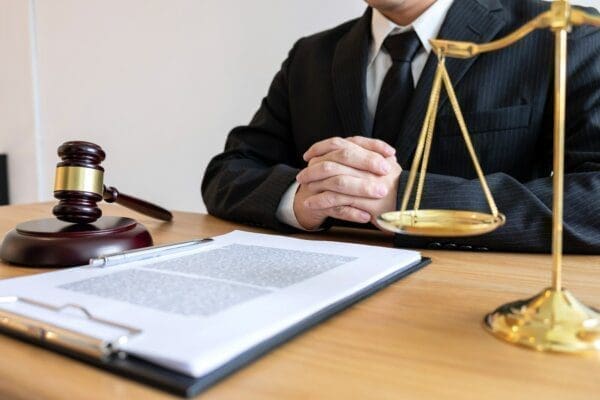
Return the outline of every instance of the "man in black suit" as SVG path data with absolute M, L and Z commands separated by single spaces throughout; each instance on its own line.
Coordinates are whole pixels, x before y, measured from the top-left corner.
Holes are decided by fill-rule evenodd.
M 437 61 L 427 40 L 434 37 L 483 43 L 506 35 L 549 8 L 548 2 L 532 0 L 367 0 L 370 6 L 362 17 L 296 42 L 250 125 L 235 128 L 229 135 L 224 152 L 210 161 L 201 188 L 209 213 L 226 219 L 287 231 L 296 229 L 316 230 L 345 221 L 365 225 L 382 212 L 394 210 L 404 190 L 430 92 Z M 447 63 L 477 154 L 499 208 L 507 217 L 507 224 L 493 233 L 444 243 L 449 248 L 549 252 L 551 239 L 553 96 L 553 34 L 545 30 L 534 32 L 510 48 L 469 59 L 447 59 Z M 565 252 L 600 253 L 600 30 L 582 26 L 569 35 L 569 48 L 564 229 Z M 442 95 L 422 208 L 486 210 L 487 205 L 446 95 Z M 439 240 L 395 235 L 394 244 L 401 247 L 441 247 Z

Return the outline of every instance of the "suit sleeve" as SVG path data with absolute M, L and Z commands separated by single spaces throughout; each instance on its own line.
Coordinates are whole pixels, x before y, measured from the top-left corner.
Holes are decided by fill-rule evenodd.
M 600 254 L 600 30 L 591 28 L 578 29 L 577 36 L 569 40 L 569 58 L 565 156 L 564 221 L 564 252 L 575 253 Z M 545 177 L 526 182 L 521 182 L 502 172 L 485 176 L 499 209 L 507 216 L 506 225 L 492 233 L 476 237 L 449 240 L 453 245 L 486 248 L 499 251 L 551 252 L 552 200 L 553 186 L 551 177 Z M 433 174 L 428 174 L 421 208 L 480 210 L 489 210 L 479 181 Z M 411 238 L 397 235 L 394 242 L 398 246 L 423 246 L 440 240 Z M 548 122 L 547 129 L 552 130 L 553 112 L 553 98 L 550 97 L 545 118 Z M 401 175 L 398 199 L 401 199 L 408 177 L 407 172 Z M 552 154 L 547 154 L 550 162 Z
M 285 192 L 295 180 L 298 169 L 291 166 L 296 158 L 295 149 L 290 126 L 290 114 L 288 94 L 288 81 L 289 71 L 297 44 L 292 50 L 273 80 L 267 95 L 249 125 L 237 127 L 229 133 L 224 151 L 211 160 L 206 170 L 201 187 L 203 198 L 209 213 L 219 217 L 237 222 L 284 231 L 293 229 L 279 221 L 275 216 L 280 201 Z

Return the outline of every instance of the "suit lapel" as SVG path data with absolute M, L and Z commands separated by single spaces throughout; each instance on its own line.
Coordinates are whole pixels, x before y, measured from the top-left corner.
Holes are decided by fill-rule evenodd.
M 439 34 L 440 38 L 452 40 L 469 41 L 479 43 L 484 43 L 493 40 L 503 27 L 505 23 L 501 16 L 502 7 L 498 0 L 457 0 L 451 7 Z M 398 159 L 403 168 L 410 168 L 409 163 L 418 139 L 424 119 L 438 62 L 436 53 L 431 52 L 418 84 L 396 145 L 398 152 Z M 446 59 L 446 65 L 454 87 L 457 88 L 459 84 L 478 57 L 467 59 L 458 59 L 450 58 Z M 439 107 L 441 108 L 447 100 L 447 95 L 443 89 Z
M 371 136 L 371 128 L 368 124 L 366 94 L 366 74 L 372 10 L 369 8 L 365 13 L 340 40 L 336 48 L 333 59 L 332 74 L 334 97 L 342 123 L 343 131 L 340 135 L 346 137 L 356 135 Z

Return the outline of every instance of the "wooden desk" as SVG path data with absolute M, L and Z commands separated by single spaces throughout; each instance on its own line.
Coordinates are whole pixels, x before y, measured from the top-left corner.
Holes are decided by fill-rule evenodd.
M 583 357 L 538 353 L 502 343 L 485 332 L 480 325 L 484 314 L 504 302 L 531 296 L 549 284 L 550 275 L 550 256 L 528 255 L 425 251 L 425 255 L 433 258 L 433 264 L 369 298 L 282 346 L 222 382 L 199 397 L 209 399 L 369 399 L 591 399 L 598 398 L 600 390 L 600 356 Z M 172 397 L 159 391 L 4 336 L 0 336 L 0 399 L 164 399 Z M 199 214 L 176 213 L 174 223 L 166 224 L 136 215 L 118 207 L 105 207 L 106 214 L 134 216 L 150 229 L 158 244 L 226 233 L 236 228 L 258 231 Z M 582 256 L 566 256 L 565 261 L 565 285 L 587 304 L 600 307 L 600 257 Z M 0 207 L 0 231 L 2 235 L 21 221 L 50 216 L 50 204 Z M 386 245 L 390 240 L 375 232 L 335 231 L 325 235 L 305 236 Z M 1 264 L 0 277 L 5 278 L 43 272 L 39 269 L 12 267 Z

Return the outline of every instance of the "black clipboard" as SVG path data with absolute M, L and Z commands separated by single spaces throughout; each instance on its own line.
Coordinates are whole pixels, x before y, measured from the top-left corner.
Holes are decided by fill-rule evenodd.
M 325 308 L 272 337 L 245 351 L 222 366 L 201 377 L 195 378 L 170 370 L 137 357 L 120 352 L 110 351 L 114 343 L 101 343 L 96 339 L 91 339 L 82 347 L 76 348 L 64 343 L 45 339 L 44 334 L 48 330 L 38 325 L 32 330 L 31 324 L 34 320 L 25 318 L 31 325 L 0 322 L 0 331 L 8 335 L 51 350 L 111 372 L 152 386 L 183 397 L 194 397 L 225 377 L 242 368 L 271 350 L 365 298 L 431 263 L 430 258 L 422 258 L 422 260 L 385 278 Z M 77 307 L 93 320 L 129 330 L 133 334 L 137 334 L 136 329 L 95 318 L 86 310 L 76 305 L 70 305 L 66 307 Z M 16 301 L 23 301 L 59 311 L 65 307 L 53 307 L 37 302 L 15 297 L 7 298 Z M 95 351 L 89 350 L 97 345 L 101 346 Z

